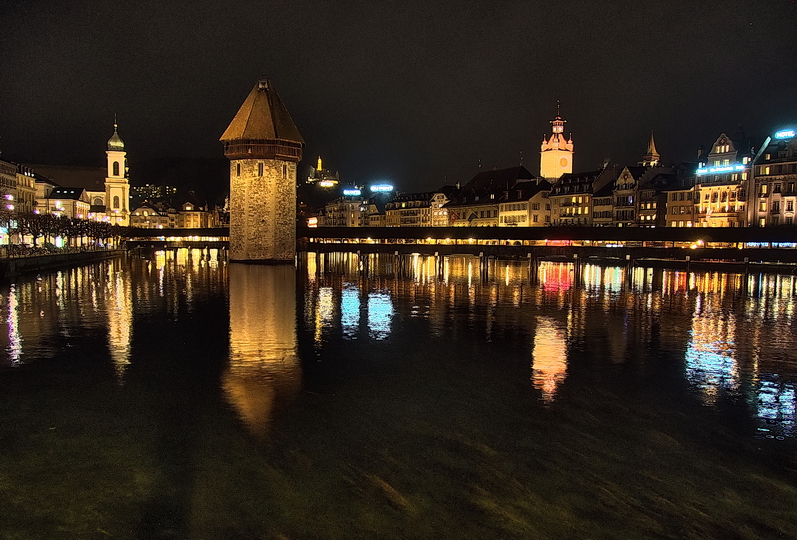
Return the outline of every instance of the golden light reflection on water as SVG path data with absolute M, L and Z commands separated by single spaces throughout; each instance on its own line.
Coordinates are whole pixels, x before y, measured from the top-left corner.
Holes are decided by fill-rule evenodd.
M 549 403 L 553 401 L 557 389 L 565 380 L 567 373 L 567 345 L 565 332 L 555 320 L 549 317 L 540 316 L 537 317 L 532 354 L 532 379 L 534 387 L 540 391 L 543 401 Z
M 296 275 L 293 265 L 258 265 L 232 264 L 229 268 L 230 359 L 222 380 L 222 386 L 229 401 L 253 435 L 263 436 L 268 430 L 276 403 L 298 393 L 301 386 L 301 371 L 297 349 L 296 306 Z
M 108 269 L 108 278 L 106 282 L 106 293 L 110 303 L 107 308 L 109 350 L 119 381 L 123 382 L 125 372 L 130 363 L 130 354 L 132 331 L 132 305 L 130 280 L 125 278 L 125 272 L 110 265 Z

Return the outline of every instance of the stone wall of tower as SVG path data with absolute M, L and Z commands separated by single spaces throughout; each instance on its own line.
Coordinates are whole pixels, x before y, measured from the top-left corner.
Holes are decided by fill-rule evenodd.
M 232 159 L 230 165 L 230 260 L 235 261 L 293 261 L 296 253 L 296 183 L 297 163 L 272 159 Z M 263 175 L 259 174 L 259 164 L 263 165 Z

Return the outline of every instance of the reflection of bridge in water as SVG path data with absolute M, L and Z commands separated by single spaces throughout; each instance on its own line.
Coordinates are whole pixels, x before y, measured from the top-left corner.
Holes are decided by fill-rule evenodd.
M 584 262 L 653 266 L 657 265 L 680 266 L 721 263 L 743 271 L 748 269 L 791 271 L 797 262 L 797 235 L 788 228 L 567 228 L 551 227 L 529 228 L 495 227 L 337 228 L 316 228 L 298 227 L 297 232 L 298 253 L 352 252 L 362 255 L 375 253 L 437 255 L 471 255 L 484 258 L 573 261 L 577 265 Z M 133 229 L 127 240 L 127 248 L 176 249 L 180 248 L 225 249 L 229 246 L 229 230 L 225 228 L 203 229 Z

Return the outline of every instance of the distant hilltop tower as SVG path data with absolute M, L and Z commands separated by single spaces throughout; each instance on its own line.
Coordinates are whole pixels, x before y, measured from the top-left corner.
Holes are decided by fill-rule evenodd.
M 296 250 L 296 189 L 297 163 L 301 160 L 304 141 L 269 79 L 263 76 L 249 94 L 221 138 L 225 155 L 230 161 L 230 261 L 293 262 Z
M 572 173 L 573 147 L 572 137 L 566 140 L 563 133 L 565 120 L 559 115 L 559 106 L 557 103 L 557 116 L 550 122 L 552 125 L 552 134 L 548 140 L 544 135 L 541 147 L 540 177 L 553 180 L 559 179 L 564 173 Z
M 118 134 L 116 120 L 114 120 L 114 132 L 107 144 L 107 174 L 105 180 L 105 195 L 106 215 L 109 219 L 110 223 L 123 226 L 129 225 L 129 192 L 128 167 L 124 143 Z

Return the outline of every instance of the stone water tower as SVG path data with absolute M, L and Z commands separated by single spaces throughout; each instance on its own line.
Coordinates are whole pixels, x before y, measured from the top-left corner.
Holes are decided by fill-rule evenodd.
M 257 83 L 247 97 L 221 138 L 225 155 L 230 161 L 230 260 L 245 262 L 293 262 L 296 250 L 296 189 L 297 163 L 301 160 L 304 141 L 269 79 L 263 76 Z

